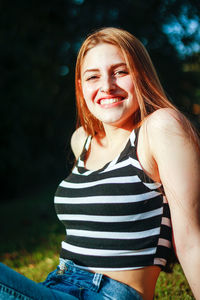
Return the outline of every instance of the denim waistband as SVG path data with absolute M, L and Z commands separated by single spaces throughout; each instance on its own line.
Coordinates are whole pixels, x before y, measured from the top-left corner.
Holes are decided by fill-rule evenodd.
M 68 276 L 67 280 L 71 282 L 72 284 L 81 285 L 81 288 L 85 288 L 97 293 L 103 297 L 99 298 L 96 295 L 96 299 L 106 299 L 117 300 L 117 299 L 136 300 L 142 300 L 142 298 L 138 292 L 133 288 L 125 284 L 99 273 L 95 273 L 91 271 L 83 269 L 79 266 L 76 265 L 73 261 L 61 258 L 60 257 L 60 262 L 56 273 L 62 275 L 71 273 L 72 276 Z
M 97 273 L 95 273 L 82 269 L 70 260 L 60 258 L 60 262 L 58 267 L 57 274 L 64 274 L 66 270 L 67 271 L 69 272 L 78 274 L 83 275 L 87 274 L 88 282 L 91 282 L 90 289 L 97 292 L 99 290 L 102 280 L 103 274 Z M 87 282 L 84 283 L 87 285 Z

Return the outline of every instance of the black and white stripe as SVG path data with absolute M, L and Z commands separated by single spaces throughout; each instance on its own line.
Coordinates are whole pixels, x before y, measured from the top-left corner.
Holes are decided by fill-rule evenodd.
M 66 240 L 62 242 L 61 257 L 72 260 L 78 265 L 83 268 L 97 270 L 118 270 L 133 269 L 151 265 L 155 265 L 164 266 L 170 253 L 171 243 L 171 227 L 169 209 L 162 192 L 162 188 L 161 184 L 153 182 L 144 172 L 137 158 L 135 143 L 135 132 L 133 131 L 125 148 L 119 156 L 99 170 L 95 171 L 87 170 L 84 166 L 84 158 L 90 144 L 91 138 L 87 139 L 83 152 L 71 174 L 58 187 L 55 197 L 55 206 L 58 217 L 64 224 L 66 228 Z

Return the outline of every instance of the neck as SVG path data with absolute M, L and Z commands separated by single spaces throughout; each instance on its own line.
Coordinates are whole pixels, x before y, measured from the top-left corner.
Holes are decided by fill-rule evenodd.
M 112 126 L 105 124 L 104 123 L 105 137 L 101 140 L 101 144 L 105 147 L 108 147 L 123 143 L 125 141 L 129 138 L 130 134 L 134 128 L 134 126 L 130 126 L 126 128 L 123 128 Z

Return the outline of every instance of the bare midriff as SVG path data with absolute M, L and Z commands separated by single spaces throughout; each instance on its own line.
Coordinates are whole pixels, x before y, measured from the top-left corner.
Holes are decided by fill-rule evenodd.
M 157 266 L 147 266 L 149 267 L 141 268 L 136 270 L 110 271 L 105 272 L 105 271 L 99 272 L 97 273 L 101 273 L 115 280 L 123 283 L 133 288 L 141 295 L 144 300 L 152 300 L 154 296 L 155 286 L 160 272 L 160 268 Z

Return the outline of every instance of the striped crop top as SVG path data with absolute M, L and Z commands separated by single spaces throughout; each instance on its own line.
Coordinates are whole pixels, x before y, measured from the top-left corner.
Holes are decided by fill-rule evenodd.
M 141 268 L 147 266 L 156 265 L 162 268 L 165 266 L 171 251 L 171 241 L 172 235 L 169 208 L 165 198 L 161 184 L 153 182 L 144 172 L 138 160 L 136 152 L 136 134 L 133 130 L 124 149 L 120 155 L 100 169 L 96 171 L 87 170 L 84 166 L 84 159 L 90 145 L 91 137 L 87 138 L 83 151 L 70 175 L 60 183 L 55 195 L 55 207 L 58 218 L 62 221 L 66 229 L 66 239 L 62 243 L 62 247 L 60 257 L 66 259 L 72 260 L 75 264 L 84 269 L 99 271 L 109 271 L 135 269 Z

